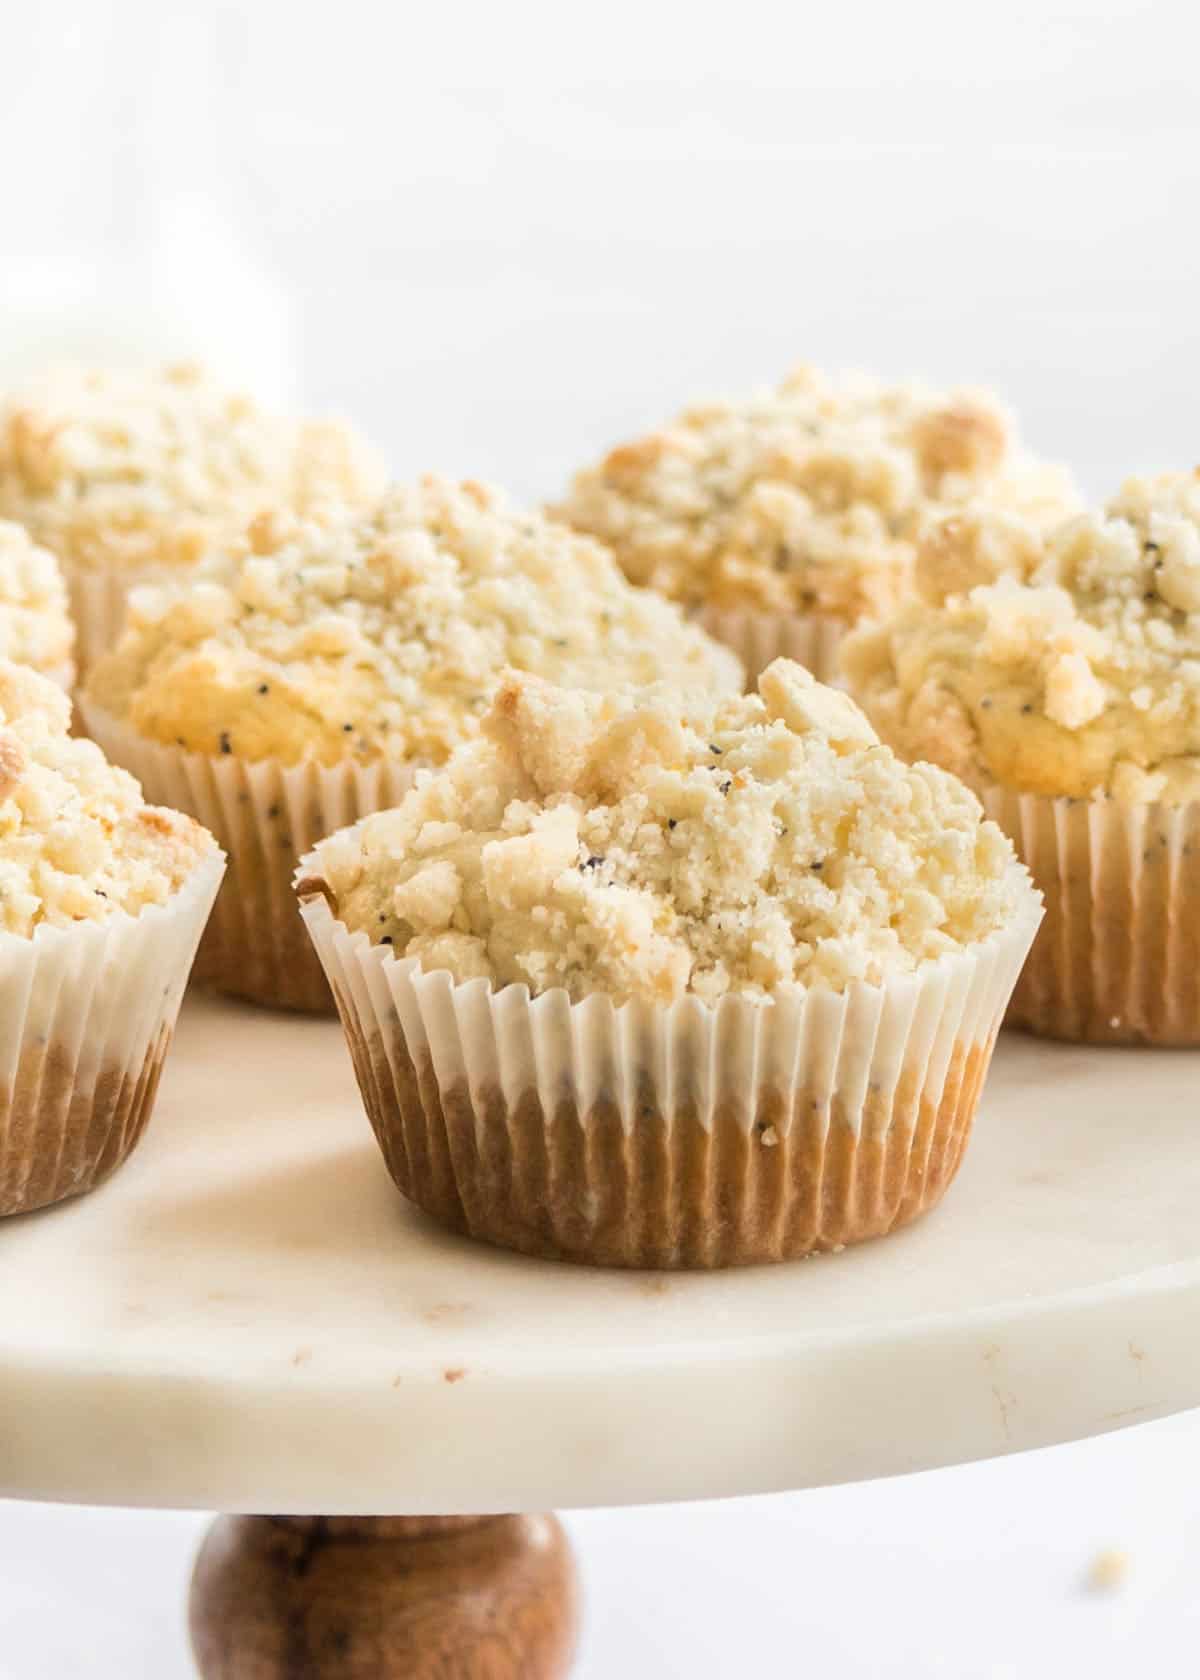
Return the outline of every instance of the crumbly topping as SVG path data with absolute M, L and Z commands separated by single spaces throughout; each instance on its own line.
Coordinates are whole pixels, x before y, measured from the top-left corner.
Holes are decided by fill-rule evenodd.
M 213 848 L 212 838 L 191 817 L 145 805 L 135 778 L 108 763 L 95 743 L 69 736 L 70 704 L 60 688 L 31 670 L 0 659 L 0 932 L 28 937 L 40 927 L 103 921 L 120 912 L 136 914 L 145 906 L 164 902 Z
M 249 396 L 225 390 L 194 365 L 177 365 L 143 373 L 63 366 L 0 398 L 0 515 L 24 523 L 36 540 L 73 568 L 113 567 L 134 571 L 157 565 L 189 565 L 264 507 L 278 503 L 308 511 L 330 498 L 359 500 L 381 490 L 385 472 L 373 449 L 341 422 L 296 420 L 268 414 Z
M 757 695 L 689 703 L 659 687 L 623 697 L 566 691 L 533 677 L 508 673 L 485 723 L 485 738 L 466 748 L 438 775 L 423 774 L 399 806 L 332 836 L 318 848 L 319 867 L 341 922 L 457 978 L 526 983 L 535 994 L 561 985 L 577 1000 L 593 991 L 669 1002 L 689 991 L 710 1002 L 731 991 L 761 996 L 793 984 L 843 988 L 855 978 L 877 983 L 1010 926 L 1025 888 L 1008 843 L 965 788 L 932 765 L 906 766 L 884 747 L 854 703 L 791 662 L 778 659 L 759 678 Z
M 887 740 L 907 756 L 932 758 L 980 788 L 990 782 L 1049 796 L 1110 795 L 1126 802 L 1200 799 L 1200 471 L 1131 479 L 1103 511 L 1066 520 L 1046 533 L 1010 516 L 976 510 L 947 521 L 933 536 L 916 569 L 921 596 L 878 627 L 865 627 L 844 644 L 843 663 L 849 682 Z
M 628 576 L 688 605 L 830 615 L 850 622 L 888 609 L 907 592 L 916 541 L 927 523 L 946 508 L 980 496 L 1039 518 L 1060 515 L 1077 504 L 1065 470 L 1035 462 L 1018 448 L 1010 418 L 989 395 L 970 391 L 937 392 L 918 385 L 888 386 L 858 374 L 833 378 L 804 366 L 777 388 L 738 402 L 714 402 L 690 408 L 663 430 L 620 448 L 577 476 L 557 515 L 611 544 Z
M 508 665 L 590 688 L 668 680 L 679 686 L 736 692 L 742 675 L 736 658 L 684 621 L 673 605 L 629 585 L 605 548 L 557 524 L 512 510 L 498 491 L 431 478 L 393 492 L 367 512 L 346 511 L 319 524 L 275 516 L 253 525 L 242 553 L 206 563 L 188 584 L 134 592 L 123 641 L 92 672 L 91 697 L 146 736 L 208 754 L 230 752 L 246 759 L 368 761 L 383 755 L 440 765 L 461 742 L 476 735 L 502 670 Z
M 31 666 L 67 686 L 71 682 L 74 635 L 64 580 L 52 554 L 34 544 L 23 527 L 0 519 L 0 657 Z

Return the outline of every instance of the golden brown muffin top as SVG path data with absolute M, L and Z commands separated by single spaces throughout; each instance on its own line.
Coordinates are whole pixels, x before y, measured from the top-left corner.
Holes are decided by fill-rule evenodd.
M 710 1003 L 731 992 L 762 997 L 788 986 L 844 988 L 856 979 L 880 982 L 1009 927 L 1030 889 L 1008 842 L 964 786 L 931 765 L 907 766 L 884 746 L 853 702 L 790 661 L 777 660 L 760 677 L 755 695 L 687 700 L 661 688 L 607 696 L 568 691 L 529 675 L 509 673 L 485 722 L 483 739 L 462 750 L 444 771 L 424 775 L 396 809 L 370 816 L 317 847 L 317 865 L 342 923 L 458 979 L 527 984 L 535 994 L 563 986 L 576 1001 L 592 992 L 670 1002 L 689 992 Z
M 1076 506 L 1075 491 L 1064 469 L 1036 462 L 1019 447 L 1011 419 L 991 395 L 970 390 L 938 391 L 914 384 L 889 385 L 862 375 L 831 376 L 803 366 L 779 386 L 742 400 L 699 403 L 657 432 L 619 448 L 577 476 L 557 515 L 610 544 L 629 577 L 691 607 L 748 608 L 769 612 L 826 614 L 850 622 L 893 606 L 908 590 L 916 540 L 932 517 L 978 497 L 1040 518 Z
M 737 658 L 685 621 L 675 606 L 629 584 L 603 547 L 539 516 L 516 511 L 497 490 L 429 477 L 394 489 L 370 509 L 328 512 L 320 523 L 280 516 L 259 519 L 240 548 L 176 584 L 133 591 L 124 638 L 91 673 L 89 697 L 151 739 L 209 754 L 228 752 L 249 760 L 367 762 L 384 755 L 434 766 L 477 732 L 502 671 L 509 665 L 588 688 L 666 680 L 678 686 L 729 692 L 742 686 Z
M 0 657 L 30 666 L 69 688 L 73 669 L 74 632 L 64 579 L 52 553 L 35 545 L 23 526 L 0 519 Z
M 0 658 L 0 932 L 28 937 L 40 927 L 104 921 L 121 912 L 136 914 L 147 905 L 162 904 L 215 848 L 211 836 L 187 815 L 145 805 L 136 779 L 108 763 L 97 745 L 69 734 L 70 704 L 60 688 L 31 670 Z
M 1050 796 L 1111 795 L 1127 802 L 1158 800 L 1180 802 L 1200 797 L 1200 471 L 1130 479 L 1102 512 L 1071 518 L 1044 532 L 1012 516 L 980 511 L 949 520 L 931 536 L 916 568 L 920 597 L 877 626 L 865 627 L 843 644 L 843 665 L 851 686 L 888 741 L 907 756 L 932 758 L 980 788 L 991 782 Z
M 123 371 L 68 365 L 57 367 L 0 396 L 0 515 L 24 524 L 36 541 L 74 569 L 110 567 L 133 572 L 158 565 L 189 565 L 265 507 L 280 504 L 304 511 L 330 500 L 358 499 L 379 492 L 386 476 L 374 449 L 342 422 L 290 418 L 269 413 L 245 393 L 228 390 L 195 364 L 178 364 L 147 371 Z

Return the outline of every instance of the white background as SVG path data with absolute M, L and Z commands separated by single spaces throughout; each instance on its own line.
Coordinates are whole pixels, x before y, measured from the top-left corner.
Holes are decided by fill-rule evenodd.
M 428 468 L 497 479 L 529 499 L 558 489 L 572 465 L 693 396 L 771 380 L 796 359 L 998 386 L 1020 410 L 1036 446 L 1069 459 L 1097 494 L 1136 467 L 1193 465 L 1200 455 L 1198 26 L 1190 3 L 956 3 L 663 5 L 296 5 L 28 5 L 2 0 L 0 368 L 102 343 L 126 353 L 198 349 L 263 390 L 356 414 L 406 473 Z M 593 1514 L 573 1520 L 591 1599 L 584 1679 L 838 1672 L 842 1676 L 1044 1677 L 1193 1674 L 1198 1625 L 1196 1423 L 1183 1420 L 1052 1453 L 870 1487 L 661 1512 Z M 0 1507 L 0 1677 L 186 1676 L 179 1603 L 199 1518 Z M 1131 1568 L 1118 1592 L 1085 1589 L 1091 1557 L 1106 1545 L 1127 1549 Z

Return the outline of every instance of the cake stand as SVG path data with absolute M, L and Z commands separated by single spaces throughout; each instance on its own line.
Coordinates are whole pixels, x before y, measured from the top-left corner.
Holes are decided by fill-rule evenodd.
M 185 1009 L 150 1133 L 126 1167 L 90 1198 L 0 1225 L 0 1493 L 23 1498 L 274 1513 L 221 1517 L 201 1552 L 192 1593 L 192 1634 L 205 1680 L 312 1680 L 410 1675 L 535 1680 L 567 1673 L 574 1636 L 574 1571 L 559 1527 L 542 1508 L 708 1498 L 890 1475 L 1078 1438 L 1200 1404 L 1200 1152 L 1195 1141 L 1200 1055 L 1088 1049 L 1003 1037 L 963 1171 L 943 1207 L 917 1226 L 871 1246 L 794 1265 L 714 1275 L 618 1274 L 533 1262 L 471 1244 L 427 1224 L 393 1191 L 358 1101 L 339 1026 L 192 997 Z

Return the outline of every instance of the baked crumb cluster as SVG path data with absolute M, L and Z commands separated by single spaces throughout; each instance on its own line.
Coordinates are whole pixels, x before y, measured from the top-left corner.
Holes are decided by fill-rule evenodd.
M 1009 417 L 990 396 L 969 391 L 937 392 L 915 384 L 889 386 L 857 374 L 835 378 L 804 366 L 778 387 L 739 402 L 714 402 L 690 408 L 664 430 L 612 451 L 599 465 L 579 473 L 558 515 L 612 545 L 628 577 L 687 605 L 829 615 L 849 622 L 888 609 L 906 591 L 916 540 L 934 514 L 979 496 L 1037 517 L 1076 505 L 1066 471 L 1033 461 L 1018 449 Z
M 145 906 L 164 902 L 213 848 L 211 837 L 187 815 L 144 805 L 136 780 L 107 762 L 97 745 L 69 735 L 70 704 L 60 688 L 31 670 L 0 659 L 0 932 L 30 937 L 41 926 L 66 926 L 85 921 L 103 921 L 122 911 L 135 914 Z
M 530 676 L 508 673 L 484 724 L 484 738 L 463 750 L 441 774 L 423 776 L 397 809 L 372 815 L 318 847 L 319 866 L 341 922 L 459 979 L 526 983 L 534 993 L 564 986 L 575 1000 L 593 991 L 668 1002 L 690 992 L 709 1002 L 733 991 L 759 997 L 789 984 L 843 987 L 856 978 L 876 983 L 1009 926 L 1023 883 L 1010 846 L 968 791 L 931 765 L 906 766 L 885 748 L 854 703 L 791 662 L 777 659 L 759 678 L 757 694 L 718 701 L 684 700 L 661 686 L 622 698 L 571 692 Z
M 435 766 L 477 732 L 503 669 L 510 666 L 586 687 L 648 683 L 660 678 L 703 690 L 737 691 L 742 675 L 736 658 L 684 621 L 673 605 L 630 586 L 603 547 L 552 522 L 512 510 L 497 491 L 430 478 L 394 490 L 369 511 L 344 510 L 319 522 L 267 515 L 252 525 L 240 552 L 206 563 L 188 584 L 134 591 L 125 633 L 116 651 L 97 665 L 88 688 L 91 698 L 148 737 L 203 753 L 327 764 L 389 756 Z
M 384 481 L 383 464 L 351 428 L 339 422 L 297 421 L 268 414 L 250 397 L 224 389 L 197 366 L 168 366 L 146 373 L 62 366 L 0 398 L 0 515 L 22 523 L 40 543 L 73 567 L 136 570 L 158 565 L 189 565 L 264 506 L 279 502 L 305 511 L 331 498 L 354 499 L 377 493 Z
M 887 740 L 906 756 L 931 758 L 979 788 L 990 782 L 1049 796 L 1109 795 L 1126 802 L 1200 799 L 1200 476 L 1199 472 L 1131 479 L 1101 513 L 1072 518 L 1043 533 L 1011 516 L 977 510 L 948 521 L 929 541 L 916 568 L 920 596 L 879 626 L 863 628 L 843 646 L 843 665 L 851 687 Z
M 74 635 L 65 583 L 52 553 L 35 545 L 22 526 L 0 519 L 0 656 L 33 667 L 67 687 L 72 680 Z

